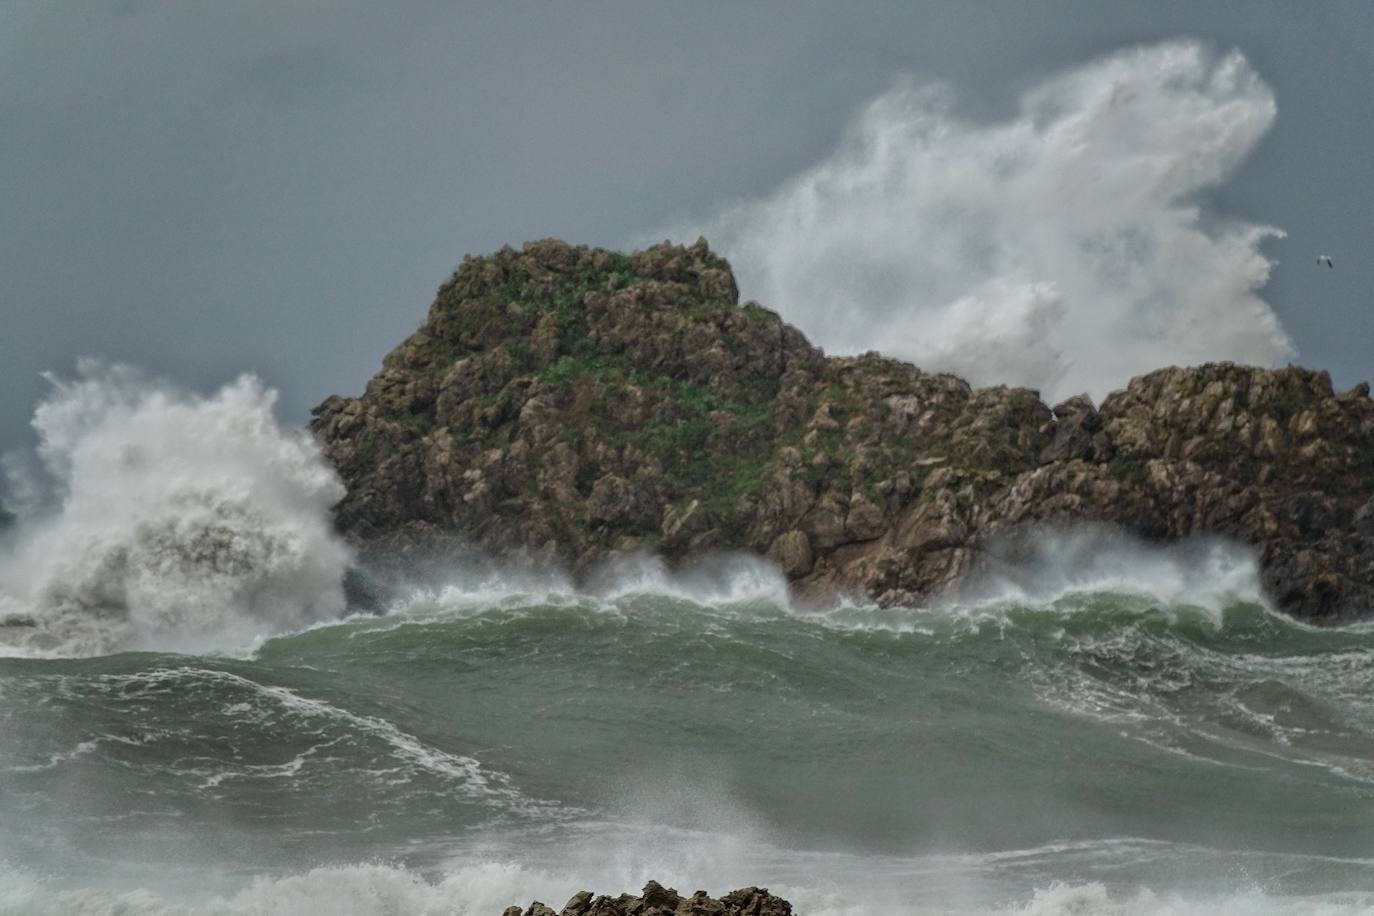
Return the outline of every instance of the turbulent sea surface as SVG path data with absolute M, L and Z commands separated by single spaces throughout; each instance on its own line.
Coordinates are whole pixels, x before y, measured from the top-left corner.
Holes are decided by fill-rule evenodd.
M 270 392 L 244 378 L 208 398 L 169 391 L 125 369 L 88 365 L 35 412 L 39 446 L 15 527 L 0 536 L 0 914 L 495 914 L 537 898 L 558 907 L 580 888 L 616 894 L 655 879 L 685 892 L 765 885 L 811 916 L 890 913 L 1136 914 L 1374 914 L 1374 628 L 1312 629 L 1267 609 L 1252 556 L 1224 543 L 1196 542 L 1158 550 L 1092 530 L 1046 535 L 1039 556 L 934 609 L 796 605 L 777 572 L 753 558 L 723 556 L 674 575 L 650 558 L 629 559 L 574 588 L 554 570 L 440 566 L 367 612 L 346 612 L 341 580 L 350 556 L 328 523 L 340 486 L 306 435 L 276 426 Z
M 213 653 L 124 652 L 86 658 L 0 658 L 0 913 L 494 913 L 536 897 L 559 906 L 577 889 L 634 890 L 650 877 L 689 891 L 759 883 L 791 899 L 801 913 L 1355 913 L 1374 909 L 1374 630 L 1315 630 L 1270 613 L 1257 598 L 1189 602 L 1186 590 L 1210 591 L 1226 551 L 1190 572 L 1142 555 L 1166 598 L 1128 579 L 935 609 L 793 608 L 774 573 L 742 558 L 678 579 L 645 562 L 594 597 L 557 585 L 469 579 L 416 594 L 381 615 L 357 615 Z

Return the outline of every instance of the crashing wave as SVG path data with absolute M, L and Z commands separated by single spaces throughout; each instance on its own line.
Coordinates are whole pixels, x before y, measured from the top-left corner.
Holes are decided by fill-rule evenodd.
M 36 466 L 22 474 L 11 461 L 12 490 L 26 494 L 8 552 L 0 556 L 0 651 L 12 654 L 89 655 L 131 648 L 203 648 L 216 642 L 300 626 L 343 607 L 342 579 L 351 554 L 333 531 L 328 510 L 343 494 L 342 486 L 307 433 L 282 429 L 273 416 L 276 394 L 251 375 L 242 376 L 207 398 L 150 380 L 132 368 L 82 361 L 74 381 L 52 377 L 53 392 L 36 410 L 33 425 L 39 436 Z

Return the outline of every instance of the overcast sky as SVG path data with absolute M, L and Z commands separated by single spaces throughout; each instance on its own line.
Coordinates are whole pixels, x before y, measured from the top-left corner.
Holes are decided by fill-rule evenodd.
M 904 2 L 855 4 L 598 2 L 360 3 L 9 2 L 0 17 L 0 449 L 25 445 L 46 369 L 70 375 L 79 355 L 129 362 L 206 392 L 249 370 L 282 392 L 281 416 L 295 423 L 329 393 L 358 394 L 386 351 L 419 325 L 435 289 L 465 255 L 550 235 L 603 246 L 640 242 L 668 230 L 711 230 L 752 294 L 833 350 L 871 345 L 994 381 L 1006 354 L 1040 333 L 1054 344 L 1009 373 L 1045 389 L 1099 386 L 1110 347 L 1149 337 L 1134 358 L 1164 362 L 1238 354 L 1329 369 L 1340 388 L 1369 377 L 1374 325 L 1374 64 L 1374 4 Z M 1119 283 L 1104 262 L 1075 259 L 1106 226 L 1149 253 Z M 1171 176 L 1190 162 L 1202 170 L 1183 182 L 1162 182 L 1134 150 L 1153 150 Z M 941 271 L 928 252 L 948 250 L 988 271 Z M 878 252 L 850 283 L 841 268 L 857 243 Z M 1108 79 L 1134 89 L 1119 116 L 1116 95 L 1093 94 Z M 1076 176 L 1102 172 L 1101 191 L 1078 200 Z M 1230 125 L 1227 143 L 1209 145 L 1211 118 Z M 1063 139 L 1079 128 L 1099 131 L 1086 146 Z M 1015 332 L 989 343 L 988 322 Z M 1178 48 L 1206 51 L 1178 66 Z M 1315 266 L 1316 254 L 1334 257 L 1334 272 Z

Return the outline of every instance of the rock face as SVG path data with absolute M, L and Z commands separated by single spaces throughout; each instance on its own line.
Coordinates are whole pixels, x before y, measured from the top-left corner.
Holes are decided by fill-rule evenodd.
M 674 890 L 650 880 L 639 897 L 623 894 L 618 897 L 601 896 L 593 898 L 591 892 L 583 891 L 573 896 L 560 912 L 537 901 L 523 911 L 517 906 L 508 907 L 501 916 L 791 916 L 792 908 L 788 902 L 769 894 L 766 889 L 750 887 L 734 891 L 716 899 L 699 890 L 690 897 L 683 898 Z
M 452 536 L 487 550 L 539 556 L 581 569 L 615 551 L 652 550 L 673 558 L 714 549 L 746 549 L 771 557 L 803 591 L 851 590 L 887 603 L 924 602 L 977 567 L 992 538 L 1040 522 L 1109 521 L 1156 541 L 1207 533 L 1238 539 L 1258 549 L 1266 586 L 1279 606 L 1307 619 L 1344 620 L 1374 608 L 1374 408 L 1365 385 L 1337 395 L 1327 374 L 1294 367 L 1273 371 L 1224 363 L 1160 370 L 1133 380 L 1096 407 L 1086 395 L 1049 407 L 1030 389 L 975 388 L 953 375 L 929 373 L 877 354 L 828 359 L 774 313 L 752 302 L 740 305 L 730 268 L 700 240 L 689 248 L 665 244 L 629 256 L 546 240 L 465 261 L 437 295 L 424 326 L 389 354 L 361 398 L 330 397 L 316 409 L 312 428 L 348 486 L 336 522 L 354 543 L 379 555 Z

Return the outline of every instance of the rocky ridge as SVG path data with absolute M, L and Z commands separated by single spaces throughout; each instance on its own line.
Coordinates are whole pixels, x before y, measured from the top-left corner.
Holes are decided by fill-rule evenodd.
M 1049 407 L 1027 388 L 981 387 L 878 355 L 828 358 L 774 313 L 739 297 L 730 267 L 701 240 L 688 247 L 663 244 L 629 255 L 546 240 L 466 260 L 439 291 L 422 328 L 391 352 L 360 398 L 331 397 L 317 407 L 311 427 L 348 487 L 335 513 L 340 530 L 372 556 L 453 539 L 485 550 L 555 560 L 577 571 L 618 552 L 649 550 L 677 559 L 714 550 L 745 549 L 768 555 L 803 592 L 858 592 L 886 604 L 926 602 L 979 567 L 995 540 L 1039 523 L 1092 521 L 1116 524 L 1152 541 L 1214 533 L 1255 547 L 1267 589 L 1278 605 L 1310 620 L 1345 620 L 1374 608 L 1374 408 L 1367 384 L 1336 394 L 1328 374 L 1295 367 L 1273 370 L 1223 363 L 1164 369 L 1136 378 L 1097 406 L 1084 394 Z
M 508 907 L 501 916 L 792 916 L 792 907 L 787 901 L 769 894 L 766 889 L 750 887 L 727 893 L 718 900 L 699 890 L 689 897 L 683 898 L 674 889 L 661 887 L 657 882 L 649 881 L 639 897 L 623 894 L 617 897 L 599 896 L 594 898 L 591 892 L 583 891 L 574 895 L 560 912 L 536 901 L 523 911 L 517 906 Z

